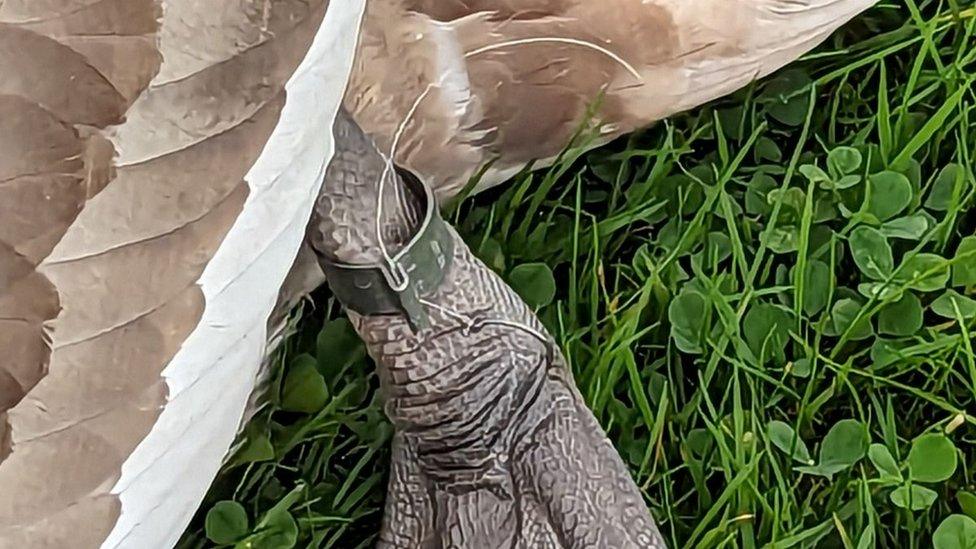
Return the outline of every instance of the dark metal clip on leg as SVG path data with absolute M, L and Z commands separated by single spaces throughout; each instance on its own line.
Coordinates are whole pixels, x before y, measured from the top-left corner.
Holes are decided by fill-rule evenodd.
M 427 201 L 425 217 L 417 233 L 405 247 L 393 256 L 391 264 L 350 264 L 331 261 L 324 257 L 319 259 L 333 293 L 347 309 L 363 315 L 405 314 L 414 330 L 425 329 L 428 325 L 426 310 L 420 300 L 430 295 L 439 287 L 451 263 L 454 243 L 446 224 L 440 215 L 436 200 L 430 187 L 408 172 L 396 170 L 411 192 Z

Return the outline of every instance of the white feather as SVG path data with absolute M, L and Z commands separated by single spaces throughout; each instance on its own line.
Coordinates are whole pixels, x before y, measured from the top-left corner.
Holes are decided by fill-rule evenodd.
M 366 0 L 331 2 L 323 22 L 305 59 L 287 84 L 287 100 L 278 125 L 246 178 L 251 191 L 243 210 L 199 281 L 207 303 L 201 322 L 163 373 L 169 387 L 169 401 L 152 430 L 122 467 L 122 476 L 112 491 L 121 498 L 121 516 L 102 548 L 165 549 L 174 545 L 205 494 L 233 440 L 253 386 L 266 344 L 266 324 L 285 276 L 297 254 L 326 167 L 333 150 L 331 130 L 349 75 Z

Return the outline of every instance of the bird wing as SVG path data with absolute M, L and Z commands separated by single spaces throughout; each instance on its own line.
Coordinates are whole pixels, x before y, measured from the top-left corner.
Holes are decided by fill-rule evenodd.
M 598 117 L 606 124 L 604 141 L 726 94 L 780 68 L 821 42 L 842 24 L 877 0 L 459 0 L 371 0 L 356 65 L 345 103 L 356 119 L 387 151 L 392 149 L 392 137 L 409 118 L 395 152 L 400 162 L 428 179 L 443 197 L 455 194 L 480 167 L 494 160 L 481 182 L 486 186 L 503 181 L 531 160 L 552 159 L 567 143 L 595 99 L 605 90 Z
M 173 545 L 211 482 L 236 432 L 265 349 L 267 322 L 283 278 L 295 258 L 332 146 L 330 129 L 350 71 L 365 0 L 235 0 L 217 3 L 201 0 L 4 0 L 0 8 L 0 196 L 0 382 L 0 547 L 167 547 Z

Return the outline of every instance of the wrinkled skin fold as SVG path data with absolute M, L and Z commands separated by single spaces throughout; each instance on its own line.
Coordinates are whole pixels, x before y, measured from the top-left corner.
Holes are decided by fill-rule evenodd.
M 454 232 L 455 254 L 442 286 L 426 300 L 431 327 L 414 332 L 403 315 L 360 316 L 350 311 L 350 317 L 378 366 L 387 413 L 396 429 L 386 511 L 378 546 L 384 548 L 661 548 L 666 547 L 629 472 L 581 398 L 555 341 L 512 289 L 471 254 Z M 376 226 L 378 182 L 383 173 L 384 159 L 345 112 L 340 112 L 335 129 L 337 148 L 313 214 L 308 237 L 318 256 L 348 263 L 377 263 L 381 257 Z M 395 176 L 388 179 L 383 191 L 382 239 L 390 253 L 402 248 L 419 226 L 422 206 Z

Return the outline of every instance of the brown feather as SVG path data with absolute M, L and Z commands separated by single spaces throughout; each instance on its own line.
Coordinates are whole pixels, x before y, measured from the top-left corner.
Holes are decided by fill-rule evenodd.
M 53 113 L 64 123 L 83 124 L 101 127 L 120 122 L 125 106 L 124 99 L 105 77 L 91 66 L 83 56 L 57 41 L 29 30 L 10 25 L 0 25 L 0 73 L 17 77 L 0 79 L 0 93 L 28 98 L 43 108 Z M 27 50 L 31 55 L 22 55 Z
M 0 318 L 6 313 L 4 297 L 30 298 L 31 310 L 17 315 L 31 320 L 36 337 L 9 342 L 0 335 L 0 349 L 22 353 L 29 368 L 0 368 L 0 390 L 13 407 L 0 410 L 0 486 L 0 548 L 16 547 L 28 539 L 31 547 L 97 547 L 113 528 L 120 511 L 118 496 L 111 494 L 125 462 L 154 425 L 167 400 L 168 386 L 161 374 L 197 326 L 206 305 L 197 282 L 240 212 L 250 190 L 244 179 L 277 124 L 285 100 L 283 87 L 305 54 L 326 10 L 326 0 L 236 0 L 221 6 L 195 0 L 169 0 L 160 23 L 159 0 L 10 0 L 0 5 L 0 23 L 17 30 L 6 51 L 0 40 L 0 67 L 18 76 L 0 83 L 0 109 L 23 114 L 0 119 L 0 245 L 17 250 L 23 270 L 50 298 L 47 302 L 21 288 L 0 288 Z M 20 60 L 2 56 L 26 44 L 33 46 Z M 14 264 L 0 253 L 0 269 Z M 29 137 L 11 140 L 12 131 Z
M 428 85 L 436 86 L 420 103 L 396 152 L 398 161 L 426 178 L 444 198 L 455 194 L 480 167 L 495 160 L 482 180 L 483 187 L 499 183 L 531 160 L 550 161 L 565 145 L 591 105 L 605 92 L 597 118 L 605 124 L 601 142 L 726 94 L 778 68 L 819 43 L 840 24 L 872 4 L 874 0 L 608 0 L 600 2 L 577 0 L 373 0 L 370 4 L 356 68 L 345 103 L 359 123 L 388 151 L 398 126 Z
M 46 372 L 47 359 L 50 351 L 45 323 L 57 315 L 59 308 L 58 296 L 54 287 L 44 276 L 36 272 L 31 262 L 0 241 L 0 349 L 5 350 L 0 373 L 0 413 L 4 413 L 18 403 L 40 380 Z
M 104 8 L 91 15 L 85 3 L 41 1 L 28 3 L 9 1 L 0 5 L 0 70 L 5 76 L 0 82 L 0 281 L 0 346 L 7 359 L 0 363 L 0 479 L 5 495 L 0 500 L 0 547 L 59 547 L 85 538 L 77 532 L 98 532 L 110 527 L 110 523 L 96 524 L 82 506 L 71 506 L 71 487 L 88 467 L 100 467 L 112 462 L 101 459 L 104 454 L 88 456 L 72 452 L 72 445 L 51 443 L 45 452 L 24 452 L 25 418 L 46 418 L 51 403 L 35 398 L 50 385 L 52 339 L 57 338 L 56 317 L 61 313 L 61 287 L 38 268 L 62 239 L 89 199 L 97 194 L 114 175 L 111 162 L 115 150 L 98 130 L 120 121 L 136 90 L 127 96 L 97 67 L 105 52 L 121 55 L 111 35 L 97 37 L 103 48 L 87 51 L 71 48 L 71 42 L 85 42 L 83 35 L 111 29 L 117 19 L 104 19 Z M 80 520 L 21 538 L 21 525 L 43 520 L 68 508 Z M 141 6 L 150 21 L 136 26 L 135 33 L 151 33 L 157 6 L 153 1 L 133 0 L 129 6 Z M 157 57 L 150 54 L 150 60 L 132 64 L 139 74 L 131 76 L 132 82 L 147 81 L 158 65 Z M 31 505 L 31 501 L 46 500 L 45 494 L 67 503 L 47 507 Z M 83 436 L 81 432 L 63 430 L 50 439 Z M 113 498 L 103 498 L 102 509 L 118 507 Z M 45 542 L 49 539 L 60 539 L 58 544 Z M 53 367 L 56 376 L 65 373 Z

